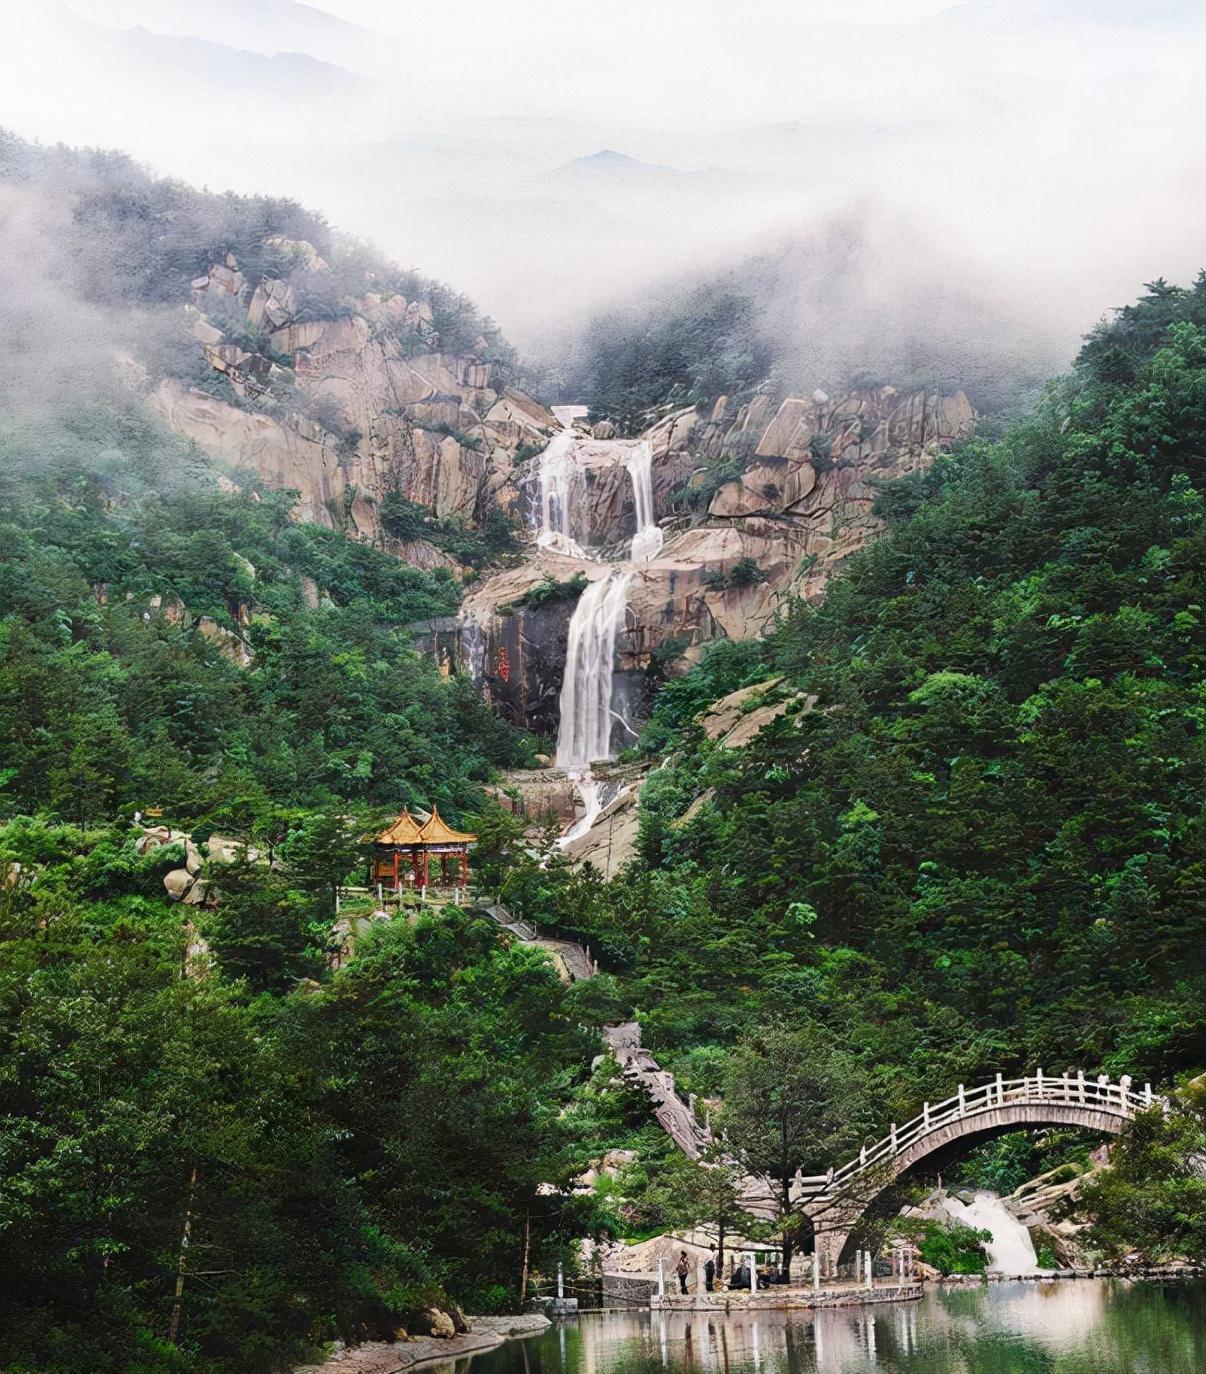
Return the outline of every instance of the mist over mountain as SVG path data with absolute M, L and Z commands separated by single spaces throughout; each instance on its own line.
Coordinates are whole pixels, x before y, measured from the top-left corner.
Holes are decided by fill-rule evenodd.
M 0 1370 L 10 1374 L 373 1374 L 434 1361 L 468 1374 L 634 1374 L 663 1372 L 1099 1368 L 1126 1374 L 1206 1369 L 1201 1277 L 1206 1271 L 1206 756 L 1202 686 L 1206 673 L 1206 10 L 1195 0 L 511 0 L 444 6 L 351 0 L 0 0 Z M 989 1279 L 1007 1283 L 935 1294 L 937 1275 Z
M 597 412 L 639 427 L 648 411 L 662 403 L 701 401 L 763 385 L 781 394 L 887 384 L 965 392 L 980 412 L 1002 414 L 1022 408 L 1066 358 L 1067 339 L 1057 322 L 1044 314 L 1040 302 L 1004 296 L 986 275 L 952 259 L 939 260 L 921 226 L 904 221 L 837 216 L 807 235 L 783 238 L 734 266 L 714 273 L 685 273 L 590 319 L 549 372 L 549 385 L 563 395 L 589 397 Z
M 716 3 L 554 7 L 528 0 L 475 10 L 450 44 L 437 12 L 364 0 L 201 5 L 189 0 L 76 0 L 6 9 L 0 17 L 0 123 L 28 137 L 119 148 L 195 185 L 290 197 L 321 208 L 333 222 L 469 292 L 529 354 L 560 355 L 563 340 L 595 313 L 655 292 L 687 272 L 715 275 L 794 240 L 809 244 L 834 218 L 863 220 L 886 278 L 951 276 L 956 295 L 992 297 L 992 315 L 1026 320 L 1040 338 L 1058 331 L 1064 363 L 1103 301 L 1126 301 L 1156 265 L 1172 279 L 1192 277 L 1206 220 L 1206 184 L 1197 151 L 1206 135 L 1200 6 L 1176 3 L 895 5 L 753 4 L 739 63 Z M 813 292 L 808 255 L 786 253 Z M 907 224 L 898 246 L 878 225 Z

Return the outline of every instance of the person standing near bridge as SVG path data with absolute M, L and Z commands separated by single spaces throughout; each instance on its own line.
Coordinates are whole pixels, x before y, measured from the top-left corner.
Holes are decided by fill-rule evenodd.
M 680 1286 L 680 1293 L 687 1296 L 687 1280 L 689 1273 L 690 1267 L 686 1250 L 682 1250 L 680 1254 L 680 1258 L 676 1266 L 676 1273 L 678 1277 Z
M 705 1287 L 706 1291 L 710 1292 L 714 1291 L 714 1285 L 716 1269 L 715 1254 L 715 1247 L 710 1247 L 708 1257 L 704 1266 Z

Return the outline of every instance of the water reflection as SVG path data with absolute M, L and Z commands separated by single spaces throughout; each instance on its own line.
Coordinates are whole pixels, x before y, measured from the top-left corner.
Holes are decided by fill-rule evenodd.
M 454 1374 L 741 1374 L 1049 1374 L 1199 1374 L 1206 1369 L 1206 1284 L 1160 1285 L 1107 1280 L 1001 1284 L 984 1288 L 929 1291 L 920 1303 L 810 1312 L 733 1314 L 727 1318 L 698 1313 L 589 1314 L 530 1340 L 513 1342 L 470 1361 L 458 1361 Z

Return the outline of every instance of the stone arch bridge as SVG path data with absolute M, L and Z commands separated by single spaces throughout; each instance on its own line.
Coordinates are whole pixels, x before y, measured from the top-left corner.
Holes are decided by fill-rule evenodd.
M 998 1074 L 993 1081 L 970 1090 L 961 1085 L 955 1095 L 939 1103 L 925 1103 L 920 1114 L 907 1123 L 891 1126 L 886 1136 L 840 1167 L 818 1176 L 795 1176 L 790 1191 L 793 1210 L 812 1222 L 815 1249 L 823 1277 L 832 1276 L 851 1232 L 878 1196 L 914 1165 L 953 1144 L 1030 1126 L 1078 1127 L 1116 1136 L 1139 1113 L 1164 1100 L 1154 1096 L 1149 1083 L 1137 1092 L 1128 1075 L 1113 1083 L 1106 1075 L 1091 1077 L 1078 1070 L 1051 1077 L 1040 1069 L 1033 1075 L 1009 1080 Z M 656 1118 L 684 1152 L 697 1159 L 715 1143 L 708 1125 L 697 1120 L 694 1102 L 679 1095 L 672 1075 L 659 1067 L 649 1051 L 641 1048 L 639 1025 L 629 1023 L 607 1029 L 606 1038 L 627 1079 L 648 1091 Z M 771 1220 L 780 1214 L 779 1189 L 771 1180 L 748 1176 L 743 1190 L 745 1207 L 754 1214 Z
M 956 1095 L 936 1104 L 926 1103 L 918 1116 L 901 1126 L 893 1125 L 887 1135 L 841 1167 L 821 1176 L 795 1178 L 791 1191 L 793 1206 L 813 1222 L 815 1248 L 823 1276 L 832 1274 L 853 1228 L 878 1196 L 898 1178 L 923 1159 L 958 1142 L 1030 1126 L 1077 1127 L 1117 1136 L 1130 1120 L 1157 1102 L 1149 1083 L 1136 1092 L 1128 1075 L 1113 1084 L 1105 1074 L 1091 1079 L 1081 1071 L 1049 1076 L 1040 1069 L 1032 1076 L 1006 1080 L 998 1074 L 995 1080 L 968 1091 L 961 1084 Z

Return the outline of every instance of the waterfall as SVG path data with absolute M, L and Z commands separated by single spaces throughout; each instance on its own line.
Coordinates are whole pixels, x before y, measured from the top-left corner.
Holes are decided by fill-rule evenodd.
M 652 486 L 652 443 L 645 439 L 634 447 L 626 464 L 633 486 L 637 528 L 631 544 L 630 557 L 632 562 L 646 562 L 661 552 L 664 540 L 663 532 L 655 520 Z
M 609 758 L 612 719 L 611 694 L 616 637 L 626 609 L 630 570 L 616 567 L 608 575 L 591 583 L 581 594 L 569 624 L 566 662 L 560 697 L 560 717 L 556 759 L 558 766 L 571 771 L 588 769 L 591 762 Z
M 572 483 L 575 471 L 573 456 L 576 437 L 572 428 L 567 426 L 556 434 L 540 455 L 539 477 L 541 526 L 537 539 L 538 545 L 575 557 L 586 557 L 585 551 L 569 534 L 569 517 Z
M 586 810 L 560 841 L 563 846 L 588 832 L 602 809 L 604 796 L 591 771 L 592 763 L 610 758 L 613 719 L 612 692 L 616 639 L 624 619 L 633 564 L 654 558 L 663 546 L 663 534 L 655 519 L 652 484 L 652 444 L 645 440 L 634 445 L 625 464 L 633 485 L 636 525 L 628 563 L 613 566 L 606 575 L 590 583 L 579 598 L 569 623 L 566 662 L 560 694 L 560 715 L 556 760 L 576 785 Z M 540 529 L 536 542 L 541 546 L 582 559 L 590 556 L 570 535 L 570 516 L 576 472 L 573 420 L 582 408 L 561 407 L 555 412 L 562 426 L 540 456 Z
M 990 1231 L 993 1239 L 986 1243 L 989 1269 L 1013 1275 L 1029 1274 L 1038 1271 L 1036 1253 L 1029 1231 L 1004 1205 L 999 1197 L 988 1191 L 978 1191 L 970 1205 L 951 1197 L 944 1199 L 943 1206 L 948 1215 L 965 1225 Z

